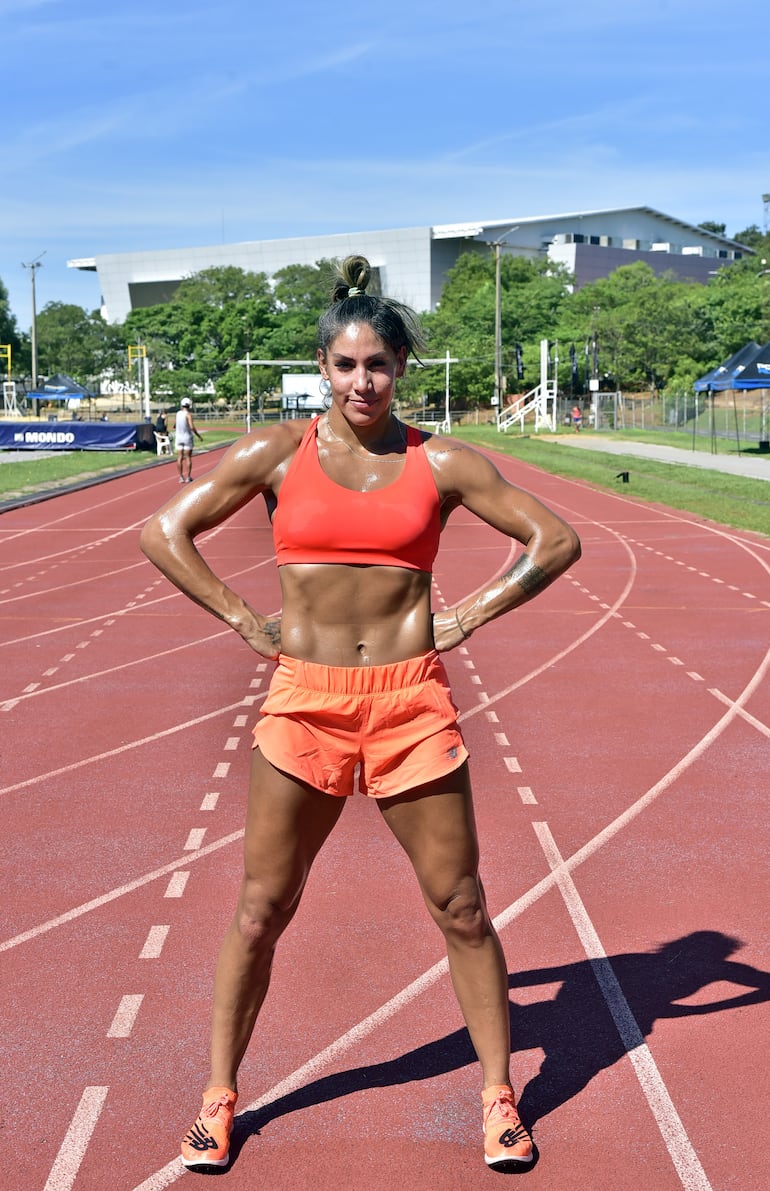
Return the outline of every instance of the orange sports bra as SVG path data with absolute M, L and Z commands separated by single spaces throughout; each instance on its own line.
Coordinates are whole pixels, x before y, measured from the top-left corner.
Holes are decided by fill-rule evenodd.
M 420 431 L 415 427 L 406 427 L 406 455 L 403 469 L 395 481 L 381 489 L 364 492 L 351 491 L 333 482 L 322 470 L 318 457 L 316 416 L 303 437 L 281 484 L 272 524 L 278 565 L 328 563 L 379 565 L 431 572 L 438 548 L 440 532 L 440 497 L 422 442 Z

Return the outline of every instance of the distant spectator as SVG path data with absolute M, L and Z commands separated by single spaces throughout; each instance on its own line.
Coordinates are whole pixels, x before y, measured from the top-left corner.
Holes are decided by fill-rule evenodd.
M 572 410 L 571 416 L 573 425 L 576 432 L 581 432 L 583 418 L 582 416 L 582 412 L 579 406 L 575 405 Z
M 154 428 L 157 433 L 163 435 L 169 435 L 168 426 L 166 414 L 164 410 L 161 410 L 158 414 Z
M 183 398 L 175 418 L 175 443 L 180 483 L 191 483 L 192 454 L 195 434 L 202 442 L 202 437 L 195 426 L 191 411 L 192 403 L 189 398 Z

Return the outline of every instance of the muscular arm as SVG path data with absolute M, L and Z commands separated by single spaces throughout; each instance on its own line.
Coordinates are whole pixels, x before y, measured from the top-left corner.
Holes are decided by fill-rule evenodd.
M 434 617 L 434 632 L 437 648 L 450 648 L 476 629 L 534 598 L 580 557 L 581 548 L 578 536 L 570 526 L 529 493 L 508 483 L 487 458 L 464 444 L 433 438 L 426 446 L 443 501 L 451 507 L 461 504 L 487 524 L 522 544 L 524 550 L 512 567 L 455 607 Z
M 267 657 L 275 657 L 280 650 L 280 620 L 260 615 L 215 575 L 195 546 L 196 536 L 220 524 L 255 496 L 273 484 L 296 445 L 297 433 L 290 422 L 278 427 L 257 431 L 230 449 L 216 469 L 189 489 L 185 489 L 147 522 L 141 534 L 140 544 L 144 553 L 165 576 L 191 599 L 236 630 L 255 651 Z

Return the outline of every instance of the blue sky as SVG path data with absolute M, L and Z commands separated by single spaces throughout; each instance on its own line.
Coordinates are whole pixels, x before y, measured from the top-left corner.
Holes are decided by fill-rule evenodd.
M 0 207 L 0 274 L 21 329 L 31 321 L 30 273 L 22 267 L 44 253 L 36 278 L 38 311 L 49 301 L 73 302 L 92 310 L 100 304 L 98 275 L 67 270 L 66 260 L 100 253 L 489 219 L 645 204 L 691 223 L 708 219 L 726 223 L 728 236 L 765 219 L 761 195 L 770 191 L 766 7 L 760 0 L 470 0 L 389 0 L 376 4 L 310 0 L 0 0 L 3 57 Z

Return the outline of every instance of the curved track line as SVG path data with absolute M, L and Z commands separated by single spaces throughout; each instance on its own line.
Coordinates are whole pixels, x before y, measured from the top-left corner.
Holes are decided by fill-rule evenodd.
M 16 602 L 38 599 L 59 592 L 95 582 L 121 574 L 141 566 L 146 565 L 145 560 L 140 560 L 109 571 L 100 571 L 96 576 L 90 576 L 53 587 L 36 589 L 17 594 L 0 600 L 0 606 Z
M 591 524 L 603 529 L 616 538 L 631 557 L 631 570 L 624 589 L 610 608 L 593 626 L 556 654 L 536 668 L 480 703 L 460 714 L 457 722 L 462 722 L 484 710 L 546 671 L 583 644 L 602 628 L 607 622 L 615 617 L 618 609 L 625 602 L 636 580 L 637 566 L 635 555 L 623 538 L 614 531 L 592 520 Z
M 10 640 L 0 641 L 0 648 L 11 645 L 22 644 L 47 636 L 98 622 L 113 617 L 120 617 L 143 612 L 146 609 L 172 599 L 182 598 L 183 593 L 177 589 L 152 600 L 143 602 L 135 607 L 125 607 L 104 612 L 91 617 L 68 620 L 66 624 Z M 257 563 L 222 577 L 226 581 L 247 574 L 271 563 L 275 556 L 271 556 Z M 152 566 L 147 559 L 139 565 Z M 92 581 L 97 582 L 100 576 L 95 576 Z
M 689 1191 L 711 1191 L 710 1184 L 666 1086 L 650 1049 L 624 994 L 605 949 L 574 883 L 565 869 L 564 861 L 546 822 L 534 822 L 533 826 L 549 866 L 557 875 L 557 883 L 562 897 L 622 1043 L 682 1184 Z
M 194 851 L 186 852 L 183 856 L 95 898 L 0 943 L 0 953 L 10 950 L 19 945 L 37 938 L 46 933 L 143 887 L 150 883 L 239 840 L 243 838 L 245 831 L 242 829 Z
M 66 773 L 72 772 L 87 766 L 147 745 L 215 718 L 227 712 L 243 708 L 244 704 L 242 699 L 235 703 L 223 706 L 213 711 L 175 726 L 80 760 L 0 789 L 0 795 L 9 794 L 19 790 L 33 786 Z M 264 697 L 267 692 L 262 692 L 259 697 Z
M 0 701 L 0 706 L 5 702 L 12 702 L 16 705 L 33 697 L 54 693 L 71 686 L 86 682 L 112 674 L 134 666 L 147 663 L 180 651 L 187 650 L 191 648 L 231 634 L 233 630 L 228 627 L 216 633 L 200 638 L 187 641 L 177 646 L 119 664 L 101 671 L 94 672 L 30 692 L 22 693 L 16 696 L 10 696 Z
M 141 519 L 104 536 L 84 542 L 78 545 L 73 544 L 62 550 L 56 551 L 50 554 L 13 563 L 4 566 L 4 573 L 22 567 L 35 567 L 41 564 L 63 556 L 75 554 L 113 541 L 127 533 L 137 530 L 143 525 L 146 518 Z M 35 527 L 27 530 L 23 533 L 14 536 L 28 536 L 33 533 L 47 532 L 47 530 Z M 3 545 L 14 539 L 8 538 L 3 541 Z

